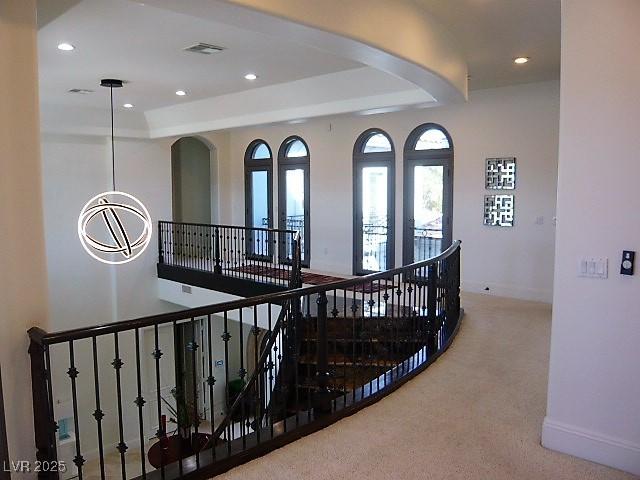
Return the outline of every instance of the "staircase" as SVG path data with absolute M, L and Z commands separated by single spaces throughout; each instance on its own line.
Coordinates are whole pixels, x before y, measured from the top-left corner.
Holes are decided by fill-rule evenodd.
M 69 417 L 75 432 L 81 432 L 73 441 L 74 464 L 80 477 L 105 476 L 105 460 L 117 455 L 123 478 L 170 480 L 181 478 L 208 478 L 322 428 L 379 400 L 428 367 L 448 348 L 457 332 L 462 314 L 459 293 L 460 242 L 456 242 L 435 258 L 366 276 L 302 288 L 299 239 L 294 235 L 294 256 L 280 287 L 288 290 L 193 309 L 74 330 L 48 333 L 36 327 L 29 330 L 35 435 L 38 459 L 51 462 L 58 460 L 56 420 Z M 202 357 L 201 373 L 192 369 L 193 398 L 205 398 L 213 423 L 194 421 L 177 431 L 165 423 L 171 412 L 162 400 L 162 390 L 174 386 L 176 327 L 201 333 L 178 341 L 189 352 L 193 365 Z M 208 272 L 210 257 L 196 258 L 200 273 L 222 278 L 215 270 L 225 257 L 214 248 L 213 272 Z M 228 392 L 235 376 L 245 385 L 231 403 Z M 166 256 L 175 246 L 170 235 L 161 253 Z M 202 418 L 200 402 L 193 402 L 193 419 Z M 64 411 L 55 398 L 70 398 Z M 250 363 L 246 354 L 249 343 L 255 346 Z M 192 258 L 181 268 L 195 270 Z M 261 278 L 242 277 L 242 281 L 261 282 Z M 263 270 L 250 269 L 251 275 L 262 275 Z M 208 246 L 211 232 L 202 234 Z M 249 275 L 245 266 L 241 270 L 227 269 Z M 52 473 L 42 478 L 59 478 Z M 230 323 L 238 321 L 237 331 Z
M 329 381 L 329 388 L 336 396 L 351 392 L 378 377 L 418 350 L 423 342 L 423 337 L 417 329 L 417 318 L 364 317 L 356 318 L 335 317 L 327 319 Z M 300 386 L 305 395 L 310 390 L 316 390 L 318 334 L 317 318 L 309 318 L 304 321 L 298 364 L 298 374 L 303 380 Z

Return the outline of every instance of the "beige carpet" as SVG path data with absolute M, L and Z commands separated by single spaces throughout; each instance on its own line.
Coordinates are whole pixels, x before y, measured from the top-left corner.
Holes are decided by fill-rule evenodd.
M 549 305 L 467 294 L 462 298 L 466 314 L 460 333 L 449 351 L 426 371 L 378 403 L 325 429 L 215 478 L 220 479 L 296 479 L 439 479 L 479 479 L 483 480 L 520 479 L 630 479 L 634 477 L 619 471 L 544 449 L 540 444 L 540 431 L 545 412 L 551 311 Z

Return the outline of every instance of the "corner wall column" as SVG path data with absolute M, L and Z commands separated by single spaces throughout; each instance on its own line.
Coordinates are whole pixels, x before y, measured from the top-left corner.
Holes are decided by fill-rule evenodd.
M 45 253 L 40 152 L 36 0 L 1 0 L 0 5 L 0 81 L 4 86 L 0 91 L 0 202 L 0 271 L 3 279 L 0 292 L 0 363 L 3 367 L 3 386 L 9 456 L 11 460 L 26 460 L 34 463 L 36 450 L 34 435 L 27 329 L 36 325 L 47 329 L 47 278 Z

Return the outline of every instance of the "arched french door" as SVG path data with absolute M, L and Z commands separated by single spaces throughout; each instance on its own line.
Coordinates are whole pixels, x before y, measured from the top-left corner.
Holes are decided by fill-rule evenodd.
M 300 136 L 289 136 L 280 146 L 278 154 L 278 195 L 279 217 L 278 225 L 280 229 L 299 231 L 301 238 L 302 266 L 310 267 L 310 155 L 308 146 Z M 292 258 L 292 245 L 287 242 L 280 242 L 280 257 L 288 260 Z
M 394 264 L 394 242 L 395 174 L 394 170 L 395 154 L 392 141 L 387 133 L 379 129 L 369 129 L 361 134 L 356 141 L 353 154 L 354 204 L 354 249 L 353 270 L 355 275 L 360 275 L 393 268 Z
M 249 234 L 246 238 L 246 253 L 249 258 L 272 261 L 272 240 L 267 230 L 273 228 L 273 182 L 272 178 L 273 166 L 273 156 L 270 147 L 264 140 L 256 139 L 250 143 L 245 153 L 244 163 L 245 173 L 245 226 L 251 229 Z
M 441 125 L 428 123 L 415 128 L 408 137 L 404 149 L 404 177 L 403 228 L 403 264 L 409 264 L 430 258 L 444 251 L 452 243 L 453 183 L 453 142 L 448 132 Z

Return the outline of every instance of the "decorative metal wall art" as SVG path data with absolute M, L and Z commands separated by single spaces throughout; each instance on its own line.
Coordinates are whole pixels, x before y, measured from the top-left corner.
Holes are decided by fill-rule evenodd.
M 485 181 L 485 188 L 492 190 L 510 190 L 515 189 L 516 183 L 516 161 L 515 157 L 507 157 L 503 158 L 486 158 Z
M 512 227 L 514 224 L 514 195 L 485 195 L 484 200 L 484 224 L 489 226 Z

